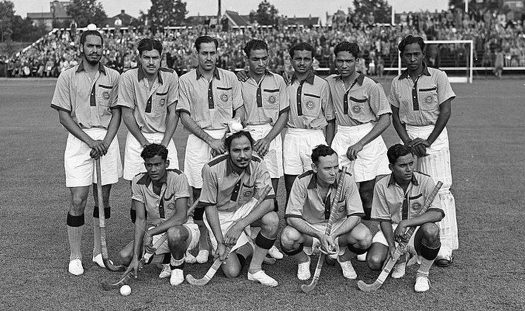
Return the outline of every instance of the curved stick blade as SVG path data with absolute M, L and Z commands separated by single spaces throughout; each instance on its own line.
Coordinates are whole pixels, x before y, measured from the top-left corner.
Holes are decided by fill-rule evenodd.
M 201 279 L 197 279 L 190 274 L 188 274 L 187 276 L 186 274 L 186 279 L 191 285 L 202 286 L 206 285 L 211 279 L 211 278 L 206 275 L 202 278 Z
M 132 274 L 133 273 L 126 273 L 120 280 L 115 283 L 110 283 L 106 280 L 102 281 L 101 284 L 102 288 L 106 291 L 108 291 L 112 289 L 117 289 L 121 287 L 122 285 L 126 284 L 129 279 L 131 278 Z
M 375 282 L 371 284 L 368 284 L 361 280 L 359 281 L 358 281 L 357 285 L 359 289 L 365 292 L 370 292 L 375 291 L 381 287 L 382 283 L 379 282 Z

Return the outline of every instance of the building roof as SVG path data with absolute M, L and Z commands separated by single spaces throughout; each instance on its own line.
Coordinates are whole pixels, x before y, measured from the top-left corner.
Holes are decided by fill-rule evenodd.
M 239 13 L 234 11 L 226 10 L 224 15 L 227 17 L 233 27 L 246 27 L 250 25 L 249 20 L 249 16 L 243 16 L 239 15 Z
M 120 26 L 125 27 L 130 26 L 135 19 L 136 21 L 136 18 L 126 13 L 125 14 L 125 10 L 121 10 L 121 13 L 114 16 L 106 19 L 106 24 L 110 26 L 111 27 L 116 26 L 115 22 L 118 18 L 122 22 Z
M 71 1 L 60 1 L 54 0 L 56 1 L 50 2 L 50 12 L 39 12 L 27 13 L 27 17 L 34 19 L 69 19 L 70 17 L 67 12 L 67 7 L 69 6 L 70 2 Z

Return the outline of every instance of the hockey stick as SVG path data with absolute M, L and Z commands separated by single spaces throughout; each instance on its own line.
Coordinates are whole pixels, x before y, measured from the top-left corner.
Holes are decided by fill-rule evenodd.
M 186 275 L 186 279 L 191 285 L 202 286 L 206 285 L 213 277 L 216 273 L 218 269 L 224 261 L 219 258 L 217 258 L 209 269 L 206 273 L 203 278 L 197 279 L 190 274 Z M 253 209 L 256 209 L 265 199 L 271 189 L 271 186 L 266 186 L 261 193 L 254 206 Z M 227 246 L 225 252 L 229 255 L 232 246 Z
M 100 158 L 95 160 L 96 165 L 97 183 L 97 200 L 98 206 L 99 216 L 101 247 L 102 259 L 105 266 L 108 270 L 116 272 L 123 271 L 127 268 L 123 265 L 115 265 L 109 260 L 108 255 L 107 243 L 105 223 L 105 212 L 103 200 L 102 185 L 101 169 Z
M 372 284 L 368 284 L 361 280 L 357 284 L 358 288 L 363 291 L 368 292 L 375 291 L 380 288 L 390 273 L 393 267 L 398 260 L 406 251 L 406 246 L 411 237 L 415 231 L 417 227 L 411 227 L 405 232 L 406 239 L 398 244 L 395 250 L 394 254 L 388 261 L 377 278 Z M 432 203 L 443 183 L 439 180 L 436 185 L 425 201 L 423 206 L 421 210 L 416 217 L 422 215 L 429 207 Z
M 330 209 L 330 214 L 328 222 L 325 231 L 325 235 L 330 235 L 332 226 L 335 219 L 334 219 L 337 209 L 338 199 L 341 193 L 343 187 L 344 181 L 344 176 L 347 170 L 347 167 L 343 167 L 338 180 L 338 186 L 335 194 L 332 200 L 332 203 Z M 320 275 L 321 270 L 326 256 L 324 252 L 320 252 L 318 260 L 312 280 L 309 284 L 302 284 L 301 289 L 304 293 L 308 293 L 312 291 L 316 286 L 318 282 Z
M 127 283 L 127 281 L 134 275 L 133 270 L 129 270 L 131 271 L 126 271 L 119 280 L 115 283 L 110 283 L 106 280 L 102 281 L 101 284 L 102 288 L 107 291 L 112 289 L 116 289 Z M 154 254 L 155 253 L 146 252 L 141 260 L 140 259 L 139 267 L 141 267 L 145 264 L 149 263 L 149 261 Z M 156 242 L 153 246 L 154 249 L 156 249 L 162 245 L 167 238 L 167 234 L 165 232 Z

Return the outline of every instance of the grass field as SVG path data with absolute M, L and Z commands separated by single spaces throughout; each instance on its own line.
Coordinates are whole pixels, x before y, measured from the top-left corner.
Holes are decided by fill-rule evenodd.
M 461 248 L 455 252 L 455 264 L 448 268 L 432 267 L 431 272 L 432 289 L 425 294 L 416 294 L 413 290 L 416 268 L 410 267 L 402 280 L 388 279 L 382 288 L 374 293 L 359 292 L 354 281 L 345 281 L 337 266 L 324 266 L 318 286 L 311 295 L 301 294 L 296 276 L 296 265 L 289 257 L 265 269 L 281 283 L 277 288 L 269 288 L 247 281 L 245 270 L 237 280 L 226 279 L 220 272 L 206 287 L 194 287 L 186 283 L 172 288 L 167 280 L 157 279 L 159 270 L 153 266 L 145 268 L 139 279 L 131 282 L 132 295 L 124 298 L 116 291 L 103 291 L 99 284 L 102 280 L 116 281 L 120 274 L 97 268 L 91 263 L 92 225 L 91 211 L 94 199 L 89 198 L 83 244 L 85 274 L 78 278 L 67 273 L 69 254 L 65 221 L 69 202 L 69 192 L 64 184 L 63 154 L 67 133 L 59 124 L 57 112 L 49 107 L 56 80 L 34 80 L 0 79 L 0 171 L 4 176 L 0 181 L 0 277 L 0 310 L 9 310 L 314 310 L 318 309 L 395 310 L 523 310 L 525 306 L 525 265 L 522 251 L 525 247 L 524 207 L 525 171 L 525 88 L 522 80 L 478 80 L 471 84 L 453 84 L 457 97 L 453 104 L 453 115 L 448 126 L 451 140 L 452 168 Z M 108 241 L 111 259 L 132 237 L 133 228 L 129 220 L 129 184 L 122 180 L 112 190 L 112 216 L 108 223 Z M 360 278 L 369 282 L 377 276 L 362 263 L 352 260 Z M 180 156 L 184 154 L 185 132 L 179 125 L 175 137 Z M 187 265 L 186 272 L 202 277 L 209 265 Z M 398 140 L 392 127 L 383 135 L 388 146 Z M 122 124 L 119 136 L 122 151 L 126 129 Z M 279 191 L 280 204 L 284 204 L 283 191 Z M 384 86 L 388 93 L 389 84 L 386 80 Z

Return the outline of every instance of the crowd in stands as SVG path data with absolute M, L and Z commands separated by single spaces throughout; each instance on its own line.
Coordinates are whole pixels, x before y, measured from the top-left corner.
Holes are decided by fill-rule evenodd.
M 525 22 L 520 18 L 516 18 L 512 12 L 506 14 L 494 12 L 473 10 L 468 15 L 459 10 L 436 13 L 399 14 L 396 26 L 373 24 L 373 19 L 361 19 L 357 16 L 334 16 L 331 27 L 282 27 L 250 29 L 225 29 L 201 26 L 193 28 L 165 29 L 152 33 L 142 33 L 136 30 L 103 30 L 105 45 L 103 62 L 109 66 L 123 72 L 137 65 L 136 43 L 144 36 L 152 36 L 162 41 L 164 46 L 163 66 L 173 68 L 181 74 L 197 66 L 193 45 L 196 38 L 205 33 L 220 39 L 221 45 L 219 51 L 219 67 L 233 70 L 245 68 L 245 61 L 242 49 L 245 43 L 255 37 L 266 41 L 270 48 L 270 69 L 279 74 L 292 69 L 287 51 L 290 46 L 301 41 L 308 42 L 314 46 L 317 52 L 314 68 L 321 68 L 327 73 L 334 72 L 333 47 L 342 40 L 357 42 L 363 51 L 359 70 L 368 74 L 382 76 L 385 67 L 397 67 L 397 44 L 405 36 L 409 34 L 421 36 L 429 40 L 455 40 L 474 39 L 475 55 L 474 67 L 494 67 L 503 54 L 503 67 L 525 67 Z M 63 71 L 77 64 L 79 57 L 78 43 L 79 35 L 68 30 L 57 30 L 42 38 L 16 55 L 9 58 L 5 55 L 0 56 L 0 76 L 17 77 L 56 77 Z M 444 55 L 453 55 L 452 59 L 465 59 L 465 46 L 448 44 L 440 47 L 434 46 L 427 51 L 427 61 L 430 65 L 439 67 Z

